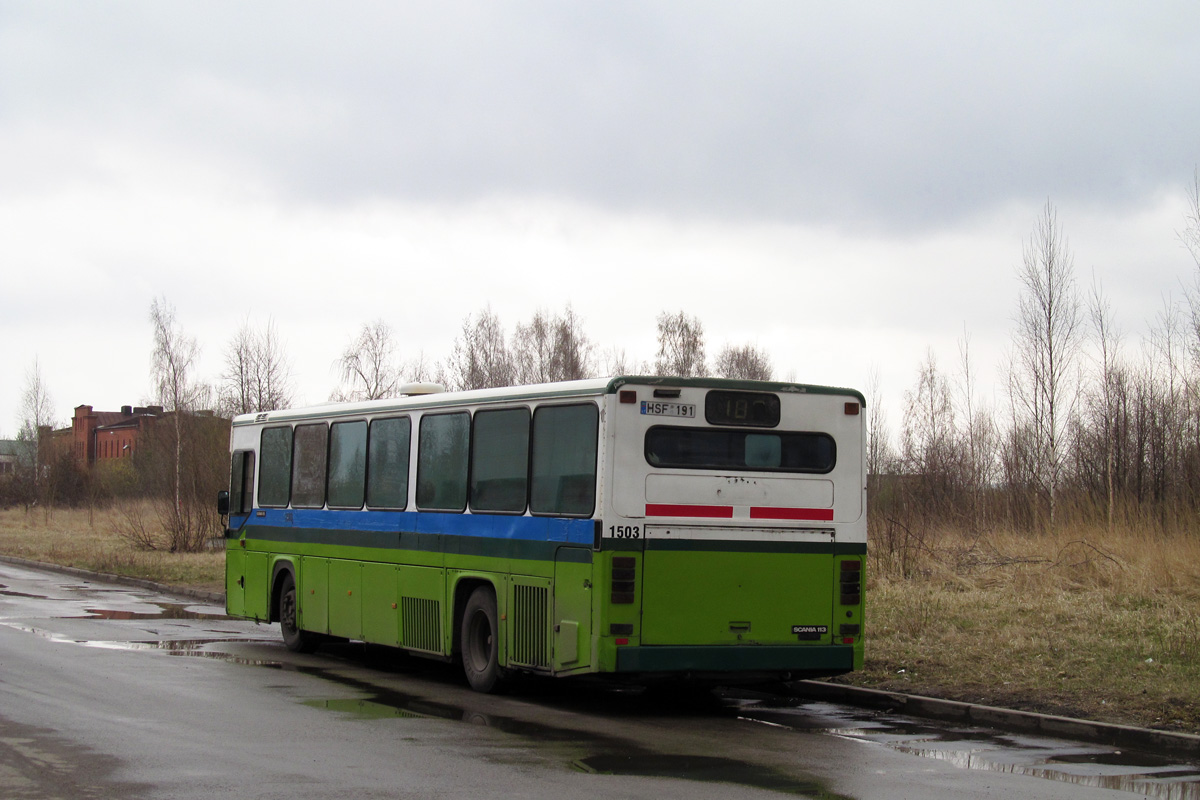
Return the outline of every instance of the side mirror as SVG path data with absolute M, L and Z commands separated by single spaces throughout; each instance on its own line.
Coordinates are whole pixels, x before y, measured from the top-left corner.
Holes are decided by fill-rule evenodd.
M 230 496 L 228 490 L 222 490 L 218 492 L 217 499 L 217 511 L 220 516 L 226 516 L 229 514 L 230 504 Z

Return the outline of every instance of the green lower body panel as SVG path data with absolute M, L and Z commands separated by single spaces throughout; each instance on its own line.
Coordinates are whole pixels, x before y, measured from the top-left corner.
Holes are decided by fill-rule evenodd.
M 853 646 L 814 645 L 810 646 L 630 646 L 617 648 L 617 672 L 738 671 L 818 671 L 832 673 L 849 671 L 853 668 L 854 650 Z

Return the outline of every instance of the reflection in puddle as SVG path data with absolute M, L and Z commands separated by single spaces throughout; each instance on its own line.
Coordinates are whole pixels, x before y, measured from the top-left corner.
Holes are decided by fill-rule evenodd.
M 160 608 L 160 612 L 134 612 L 122 610 L 99 609 L 89 608 L 85 609 L 87 616 L 76 618 L 87 619 L 126 620 L 148 620 L 171 619 L 204 620 L 227 620 L 232 619 L 226 615 L 198 612 L 190 610 L 193 606 L 180 603 L 154 603 Z
M 233 643 L 240 644 L 275 644 L 275 640 L 260 640 L 235 637 L 196 639 L 169 639 L 142 641 L 93 640 L 80 639 L 18 623 L 0 622 L 1 625 L 57 643 L 67 643 L 96 649 L 128 651 L 157 651 L 176 656 L 188 656 L 209 658 L 226 662 L 253 666 L 286 667 L 278 660 L 248 658 L 223 651 L 206 649 L 212 645 Z
M 824 703 L 780 704 L 769 702 L 741 706 L 739 713 L 743 718 L 775 725 L 783 724 L 799 730 L 821 730 L 834 735 L 876 742 L 905 753 L 945 762 L 961 768 L 1023 775 L 1091 787 L 1118 790 L 1166 800 L 1200 800 L 1200 766 L 1160 755 L 1002 732 L 983 728 L 937 725 L 880 712 L 851 709 Z
M 763 789 L 821 800 L 850 800 L 843 795 L 836 794 L 812 777 L 791 775 L 760 765 L 728 758 L 664 753 L 648 749 L 628 740 L 600 733 L 566 728 L 493 714 L 383 688 L 329 669 L 297 666 L 298 671 L 366 693 L 366 698 L 318 700 L 304 701 L 307 706 L 350 714 L 363 719 L 404 718 L 437 718 L 490 727 L 543 744 L 563 745 L 570 751 L 592 753 L 583 757 L 568 756 L 569 764 L 575 769 L 586 773 L 642 777 L 658 777 L 707 782 L 717 782 Z
M 407 718 L 419 718 L 423 716 L 407 710 L 368 700 L 356 699 L 331 699 L 327 700 L 304 700 L 304 705 L 317 708 L 345 713 L 364 719 L 377 719 L 398 717 Z
M 638 755 L 600 755 L 577 760 L 573 765 L 580 770 L 591 773 L 639 777 L 670 777 L 716 783 L 728 783 L 825 800 L 849 800 L 845 795 L 833 793 L 816 782 L 798 782 L 793 778 L 766 767 L 718 757 L 650 753 Z
M 6 589 L 0 589 L 0 595 L 14 597 L 28 598 L 32 599 L 47 600 L 47 596 L 30 594 Z

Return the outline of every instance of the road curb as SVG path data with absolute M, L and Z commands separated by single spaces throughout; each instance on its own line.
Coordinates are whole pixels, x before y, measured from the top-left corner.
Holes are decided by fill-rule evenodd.
M 225 607 L 225 593 L 210 592 L 164 584 L 144 579 L 72 567 L 11 556 L 0 556 L 0 562 L 98 580 L 152 590 L 165 594 L 217 604 Z
M 1155 752 L 1162 751 L 1191 756 L 1200 756 L 1200 736 L 1070 718 L 907 694 L 808 680 L 790 684 L 799 696 L 897 712 L 912 716 L 979 725 L 1020 733 L 1034 733 L 1052 737 L 1083 741 L 1120 748 Z

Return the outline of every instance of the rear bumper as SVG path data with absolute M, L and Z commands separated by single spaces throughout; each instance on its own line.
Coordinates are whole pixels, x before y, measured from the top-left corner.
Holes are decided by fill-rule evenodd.
M 848 645 L 768 646 L 629 646 L 617 648 L 616 672 L 688 672 L 779 671 L 817 673 L 831 675 L 851 671 L 854 667 L 854 647 Z

